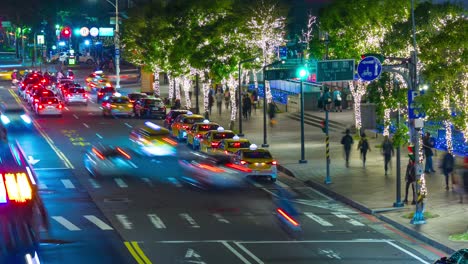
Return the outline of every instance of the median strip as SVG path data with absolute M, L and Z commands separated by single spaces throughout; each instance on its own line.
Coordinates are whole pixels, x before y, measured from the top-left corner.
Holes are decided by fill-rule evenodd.
M 125 241 L 124 243 L 128 250 L 132 256 L 137 262 L 139 264 L 152 264 L 152 263 L 144 253 L 136 241 L 132 241 L 132 242 Z

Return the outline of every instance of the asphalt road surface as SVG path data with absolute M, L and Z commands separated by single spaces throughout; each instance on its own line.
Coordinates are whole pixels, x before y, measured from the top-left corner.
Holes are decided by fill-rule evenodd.
M 429 263 L 437 257 L 427 245 L 406 240 L 371 216 L 367 216 L 320 193 L 287 176 L 280 175 L 277 183 L 251 182 L 247 187 L 235 190 L 206 191 L 191 187 L 177 180 L 182 172 L 177 165 L 177 157 L 149 158 L 131 154 L 136 168 L 130 175 L 101 178 L 92 178 L 83 166 L 83 153 L 93 145 L 129 146 L 129 133 L 135 127 L 142 125 L 146 120 L 127 118 L 104 118 L 98 105 L 94 102 L 87 106 L 77 105 L 66 106 L 63 117 L 35 117 L 34 127 L 9 131 L 10 140 L 17 139 L 38 173 L 40 192 L 46 205 L 52 226 L 49 233 L 43 233 L 40 254 L 41 263 L 239 263 L 243 264 L 272 263 Z M 303 229 L 299 236 L 291 236 L 276 218 L 273 200 L 280 186 L 292 192 L 295 204 L 301 213 L 298 219 Z M 0 82 L 0 100 L 23 104 L 14 94 L 9 82 Z M 192 155 L 191 151 L 183 144 L 178 144 L 178 155 Z M 77 80 L 83 83 L 83 77 L 89 73 L 76 71 Z M 153 120 L 158 124 L 162 124 L 161 120 Z

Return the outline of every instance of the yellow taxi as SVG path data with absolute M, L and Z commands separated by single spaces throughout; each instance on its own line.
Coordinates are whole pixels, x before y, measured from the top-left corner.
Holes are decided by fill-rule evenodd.
M 189 111 L 185 114 L 178 115 L 171 126 L 171 132 L 173 137 L 177 138 L 178 141 L 181 141 L 187 139 L 187 131 L 193 124 L 202 122 L 205 118 L 201 115 L 194 114 L 190 111 Z
M 102 71 L 96 71 L 94 72 L 85 78 L 86 85 L 90 91 L 94 91 L 101 87 L 105 86 L 106 84 L 110 82 L 108 78 L 104 75 Z
M 200 143 L 200 151 L 203 152 L 207 153 L 212 152 L 216 152 L 216 151 L 219 146 L 221 140 L 233 138 L 236 135 L 230 130 L 226 130 L 222 127 L 220 126 L 215 130 L 211 130 L 204 134 Z
M 187 131 L 187 145 L 192 147 L 195 150 L 199 149 L 201 140 L 202 139 L 204 134 L 211 130 L 216 130 L 220 125 L 214 122 L 210 122 L 209 120 L 205 120 L 201 123 L 197 123 L 191 126 Z
M 102 104 L 102 112 L 103 116 L 126 116 L 130 117 L 134 116 L 133 104 L 130 102 L 129 98 L 118 93 L 117 93 L 113 95 L 115 96 L 110 96 L 104 99 L 103 103 Z
M 136 148 L 136 151 L 149 156 L 159 156 L 174 155 L 176 154 L 175 147 L 177 146 L 177 142 L 170 138 L 170 132 L 165 128 L 159 126 L 151 122 L 147 121 L 144 126 L 136 128 L 132 130 L 129 137 L 133 144 Z
M 249 148 L 245 148 L 237 150 L 234 154 L 233 160 L 235 164 L 239 165 L 251 170 L 244 173 L 246 177 L 261 178 L 266 178 L 274 182 L 275 182 L 277 178 L 277 162 L 273 158 L 269 151 L 263 148 L 258 148 L 256 144 L 252 144 Z
M 226 154 L 231 154 L 242 148 L 249 148 L 251 144 L 249 140 L 245 138 L 241 138 L 237 135 L 233 137 L 233 138 L 221 140 L 217 149 L 218 151 L 223 153 Z

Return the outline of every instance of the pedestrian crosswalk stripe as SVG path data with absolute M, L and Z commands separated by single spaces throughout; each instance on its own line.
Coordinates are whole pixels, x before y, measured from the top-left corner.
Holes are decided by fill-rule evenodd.
M 281 187 L 284 188 L 289 188 L 289 186 L 284 183 L 280 181 L 275 182 Z
M 132 222 L 129 221 L 126 215 L 121 214 L 117 214 L 116 217 L 125 229 L 132 229 L 133 225 Z
M 339 218 L 346 219 L 347 219 L 347 222 L 355 226 L 365 226 L 364 224 L 356 220 L 351 218 L 348 216 L 338 212 L 332 212 L 332 214 L 333 214 Z
M 332 226 L 334 225 L 324 219 L 310 212 L 305 212 L 304 214 L 309 218 L 313 220 L 323 226 Z
M 185 219 L 193 228 L 200 228 L 200 227 L 197 223 L 189 214 L 185 213 L 178 214 L 181 215 L 179 216 Z
M 162 220 L 155 214 L 148 214 L 148 216 L 152 224 L 158 229 L 166 228 L 166 227 Z
M 81 229 L 63 217 L 61 216 L 52 216 L 52 220 L 53 219 L 62 225 L 66 228 L 71 231 L 77 231 L 81 230 Z
M 74 184 L 70 181 L 72 180 L 64 179 L 62 179 L 61 181 L 65 187 L 65 188 L 70 189 L 75 188 Z
M 104 230 L 113 230 L 113 228 L 95 216 L 93 215 L 85 215 L 84 217 L 88 220 L 93 223 L 101 229 Z
M 212 215 L 220 222 L 229 224 L 230 222 L 230 221 L 224 218 L 221 214 L 215 213 Z
M 122 180 L 124 179 L 119 178 L 115 178 L 114 180 L 120 188 L 126 188 L 129 186 Z
M 101 188 L 100 184 L 95 180 L 93 179 L 89 179 L 89 181 L 92 187 L 98 189 L 96 188 Z
M 169 177 L 168 180 L 177 187 L 182 187 L 182 185 L 177 179 L 173 177 Z

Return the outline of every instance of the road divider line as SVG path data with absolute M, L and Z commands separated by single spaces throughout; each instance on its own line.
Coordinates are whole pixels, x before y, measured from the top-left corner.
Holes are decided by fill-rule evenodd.
M 424 260 L 407 250 L 401 247 L 390 241 L 387 241 L 385 242 L 392 246 L 407 254 L 417 260 L 421 262 L 422 263 L 426 264 L 430 264 L 430 263 Z
M 243 251 L 254 260 L 259 264 L 264 264 L 264 262 L 262 261 L 249 250 L 238 242 L 234 242 L 234 244 L 235 244 Z
M 74 184 L 70 181 L 72 180 L 65 179 L 61 179 L 62 184 L 66 187 L 65 188 L 69 189 L 73 189 L 75 188 Z
M 230 221 L 224 218 L 221 214 L 215 213 L 212 215 L 220 222 L 228 224 L 230 223 Z
M 113 230 L 113 228 L 95 216 L 93 215 L 85 215 L 84 217 L 91 222 L 97 226 L 101 229 L 104 230 Z
M 304 212 L 305 215 L 309 218 L 313 220 L 323 226 L 332 226 L 334 225 L 324 219 L 310 212 Z
M 133 225 L 133 223 L 129 221 L 127 216 L 122 214 L 117 214 L 116 217 L 125 229 L 129 230 L 132 229 Z
M 99 188 L 101 188 L 100 184 L 95 180 L 93 179 L 88 179 L 92 187 L 96 189 Z
M 128 186 L 123 180 L 122 178 L 114 178 L 114 180 L 120 188 L 127 188 Z
M 179 214 L 181 218 L 183 218 L 190 224 L 192 228 L 200 228 L 200 227 L 197 223 L 189 214 L 185 213 L 181 213 Z
M 150 221 L 157 229 L 161 229 L 166 228 L 166 227 L 162 220 L 155 214 L 148 214 L 147 216 L 149 217 Z
M 125 124 L 126 126 L 130 128 L 132 128 L 132 126 L 130 124 L 126 123 Z
M 244 264 L 251 264 L 251 262 L 250 262 L 235 249 L 230 245 L 229 245 L 227 241 L 223 241 L 222 244 L 241 260 Z
M 131 161 L 128 161 L 129 164 L 134 168 L 138 168 L 138 166 Z
M 64 107 L 65 110 L 69 111 L 69 108 L 68 107 Z
M 103 138 L 100 134 L 96 133 L 96 135 L 98 138 L 103 139 Z
M 79 117 L 75 114 L 73 114 L 73 116 L 75 119 L 79 119 Z
M 63 217 L 61 216 L 52 216 L 52 220 L 53 219 L 66 228 L 71 231 L 77 231 L 81 230 L 81 229 Z
M 135 250 L 129 242 L 125 241 L 124 244 L 127 248 L 127 249 L 135 260 L 136 260 L 138 264 L 145 264 L 144 262 L 139 256 L 136 252 Z
M 87 128 L 89 128 L 89 125 L 85 123 L 82 124 Z
M 74 167 L 72 164 L 62 152 L 57 148 L 52 140 L 45 132 L 36 120 L 32 119 L 33 124 L 41 135 L 46 141 L 54 151 L 57 155 L 64 163 L 66 167 L 70 169 L 74 169 Z M 15 93 L 11 90 L 9 90 L 11 94 L 14 98 L 20 105 L 22 104 L 21 100 L 16 93 Z
M 139 245 L 136 241 L 132 241 L 131 243 L 134 248 L 144 262 L 146 264 L 152 264 L 152 263 L 142 250 Z
M 290 188 L 288 185 L 280 181 L 277 181 L 276 184 L 283 188 Z
M 40 171 L 55 170 L 67 170 L 71 168 L 34 168 L 35 171 Z

